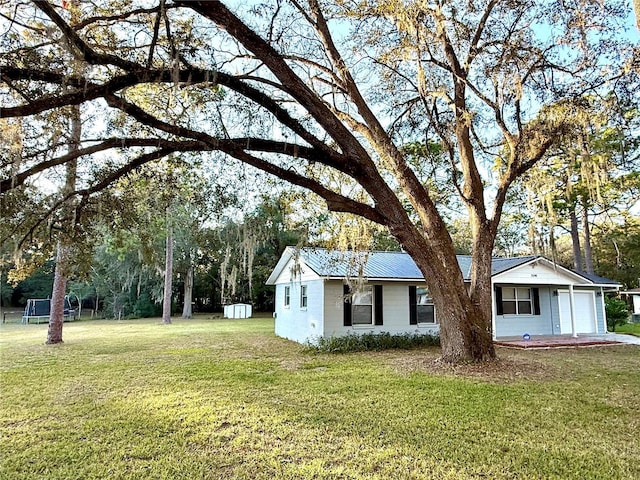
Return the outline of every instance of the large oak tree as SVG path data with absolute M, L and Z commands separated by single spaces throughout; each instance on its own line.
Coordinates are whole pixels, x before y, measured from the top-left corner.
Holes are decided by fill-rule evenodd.
M 491 256 L 507 192 L 514 181 L 535 164 L 570 126 L 567 113 L 585 92 L 593 93 L 632 72 L 631 49 L 617 36 L 621 31 L 619 20 L 628 16 L 629 5 L 588 1 L 537 2 L 532 0 L 384 1 L 281 0 L 230 7 L 217 1 L 104 2 L 104 6 L 69 1 L 60 6 L 41 0 L 3 7 L 3 16 L 10 19 L 2 46 L 3 117 L 34 124 L 42 113 L 76 104 L 96 113 L 98 120 L 84 136 L 81 148 L 70 152 L 27 146 L 22 164 L 3 170 L 2 191 L 27 187 L 34 175 L 75 159 L 90 166 L 114 149 L 125 150 L 109 171 L 80 183 L 73 195 L 84 199 L 138 166 L 171 154 L 195 152 L 216 162 L 220 153 L 314 192 L 325 200 L 329 210 L 355 214 L 387 227 L 424 273 L 439 314 L 443 358 L 452 362 L 494 358 L 491 328 Z M 402 146 L 417 142 L 438 144 L 450 164 L 448 180 L 450 190 L 458 193 L 471 224 L 473 263 L 468 287 L 457 265 L 453 243 L 429 183 L 420 178 Z

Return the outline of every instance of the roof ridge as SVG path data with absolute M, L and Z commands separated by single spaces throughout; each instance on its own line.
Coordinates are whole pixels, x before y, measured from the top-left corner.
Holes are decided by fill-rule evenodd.
M 409 254 L 405 251 L 387 250 L 345 250 L 329 248 L 325 247 L 305 246 L 306 247 L 300 247 L 300 249 L 319 250 L 323 250 L 333 252 L 338 252 L 343 253 L 341 252 L 366 253 L 390 253 Z M 295 248 L 297 247 L 291 246 L 287 246 L 291 248 Z
M 329 252 L 346 253 L 377 253 L 410 255 L 409 253 L 403 250 L 399 251 L 395 250 L 344 250 L 325 247 L 309 246 L 299 247 L 302 250 L 321 250 Z M 524 259 L 543 258 L 539 255 L 517 255 L 515 256 L 506 257 L 500 256 L 492 256 L 492 260 L 496 259 L 499 260 L 507 260 Z M 471 258 L 474 256 L 470 254 L 456 254 L 456 257 L 461 258 Z M 294 246 L 288 246 L 288 248 L 299 248 Z
M 353 262 L 357 263 L 363 269 L 363 276 L 371 278 L 384 279 L 425 279 L 411 255 L 404 251 L 360 250 L 341 250 L 315 246 L 286 246 L 292 256 L 299 252 L 300 259 L 318 275 L 326 277 L 343 277 L 351 275 L 351 271 L 354 267 Z M 491 272 L 492 277 L 503 274 L 510 270 L 541 261 L 545 264 L 553 264 L 552 260 L 540 255 L 524 255 L 511 257 L 492 257 Z M 574 276 L 585 280 L 590 283 L 613 285 L 615 282 L 595 274 L 585 274 L 557 264 L 559 268 Z M 469 255 L 456 255 L 457 262 L 466 282 L 470 280 L 473 257 Z M 273 276 L 277 270 L 278 276 L 284 265 L 285 258 L 283 254 L 270 278 L 274 282 Z

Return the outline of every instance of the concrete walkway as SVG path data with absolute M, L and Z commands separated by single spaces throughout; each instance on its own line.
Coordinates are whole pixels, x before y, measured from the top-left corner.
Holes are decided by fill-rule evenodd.
M 640 338 L 632 335 L 615 333 L 608 333 L 602 335 L 594 336 L 592 337 L 603 339 L 603 340 L 614 341 L 622 343 L 640 345 Z

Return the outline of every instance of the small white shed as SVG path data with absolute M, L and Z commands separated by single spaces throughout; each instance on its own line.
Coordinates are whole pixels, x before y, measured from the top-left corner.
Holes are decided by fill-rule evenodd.
M 238 304 L 224 305 L 224 318 L 236 319 L 249 318 L 252 316 L 252 305 L 239 303 Z

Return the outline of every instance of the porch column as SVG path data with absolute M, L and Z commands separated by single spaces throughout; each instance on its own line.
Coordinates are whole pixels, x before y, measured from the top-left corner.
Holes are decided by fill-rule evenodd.
M 607 325 L 606 310 L 605 301 L 604 288 L 600 286 L 600 296 L 601 306 L 604 318 L 604 330 L 604 334 L 610 333 L 608 331 Z M 598 330 L 598 325 L 597 314 L 596 316 L 596 332 L 599 333 Z
M 573 284 L 569 284 L 569 288 L 570 314 L 571 324 L 572 337 L 577 337 L 576 329 L 575 324 L 574 300 L 574 291 Z
M 495 296 L 495 286 L 493 282 L 491 282 L 491 288 L 492 310 L 492 315 L 491 319 L 492 331 L 492 339 L 495 341 L 497 337 L 496 332 L 496 322 L 497 308 L 496 304 L 497 300 Z

